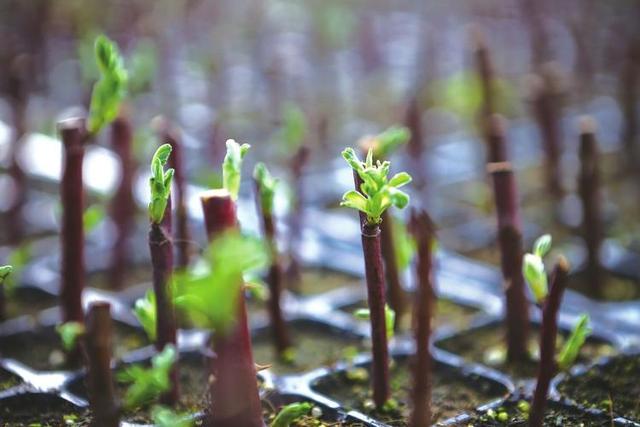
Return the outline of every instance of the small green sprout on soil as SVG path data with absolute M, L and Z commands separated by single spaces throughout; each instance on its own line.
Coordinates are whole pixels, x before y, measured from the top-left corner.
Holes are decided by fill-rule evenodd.
M 387 304 L 385 307 L 385 320 L 387 331 L 387 338 L 392 339 L 394 335 L 394 327 L 396 314 Z M 366 308 L 362 308 L 354 311 L 353 315 L 356 319 L 369 321 L 371 317 L 370 310 Z
M 385 210 L 392 206 L 402 209 L 409 204 L 409 195 L 398 189 L 411 182 L 411 176 L 405 172 L 401 172 L 388 179 L 390 161 L 373 161 L 373 150 L 369 149 L 365 162 L 360 161 L 354 149 L 348 148 L 342 152 L 342 156 L 362 180 L 362 184 L 358 190 L 350 190 L 343 195 L 341 205 L 358 210 L 366 215 L 368 224 L 380 224 L 382 220 L 381 216 Z
M 85 333 L 85 329 L 84 324 L 79 322 L 71 321 L 59 325 L 56 327 L 56 331 L 60 336 L 63 348 L 66 352 L 70 352 L 75 349 L 79 339 Z
M 152 359 L 152 365 L 149 369 L 136 365 L 128 367 L 123 371 L 118 374 L 118 380 L 125 383 L 131 383 L 124 396 L 124 403 L 126 408 L 136 408 L 148 404 L 165 392 L 168 391 L 171 385 L 170 378 L 171 369 L 177 357 L 177 353 L 175 347 L 171 345 L 167 345 L 162 352 L 155 355 Z
M 151 412 L 155 427 L 190 427 L 194 425 L 193 421 L 185 414 L 180 414 L 173 411 L 163 406 L 158 405 L 153 407 Z
M 223 186 L 230 194 L 233 200 L 237 200 L 240 187 L 242 161 L 250 148 L 250 144 L 238 144 L 233 138 L 226 141 L 227 152 L 223 162 Z
M 170 168 L 165 171 L 164 168 L 170 156 L 172 149 L 170 144 L 164 144 L 156 150 L 151 162 L 151 175 L 150 180 L 151 200 L 148 207 L 149 211 L 150 220 L 154 223 L 158 224 L 162 222 L 167 205 L 171 190 L 171 185 L 174 174 L 174 169 Z
M 313 404 L 306 402 L 297 402 L 286 405 L 282 408 L 270 425 L 270 427 L 289 427 L 294 422 L 309 414 L 313 408 Z
M 117 45 L 102 34 L 96 38 L 94 47 L 96 60 L 101 76 L 99 80 L 94 84 L 91 100 L 88 128 L 90 134 L 95 135 L 107 124 L 114 120 L 118 116 L 120 104 L 126 94 L 126 89 L 128 77 L 123 64 L 123 60 L 119 52 Z
M 592 330 L 589 325 L 589 316 L 586 314 L 582 314 L 573 329 L 569 337 L 563 346 L 557 358 L 558 369 L 562 371 L 566 371 L 572 366 L 579 355 L 580 350 L 584 344 L 588 336 L 591 334 Z
M 144 297 L 137 299 L 134 306 L 133 312 L 143 328 L 148 337 L 151 341 L 155 341 L 156 337 L 156 330 L 157 314 L 155 297 L 155 293 L 149 289 L 146 293 Z

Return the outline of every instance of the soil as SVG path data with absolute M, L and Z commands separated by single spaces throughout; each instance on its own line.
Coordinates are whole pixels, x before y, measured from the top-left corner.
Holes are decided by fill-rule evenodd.
M 14 359 L 19 361 L 34 369 L 43 371 L 62 370 L 66 369 L 60 338 L 52 325 L 17 334 L 0 337 L 0 347 L 3 357 Z M 119 358 L 131 350 L 142 347 L 147 344 L 145 335 L 134 328 L 117 322 L 114 326 L 114 341 L 114 357 Z
M 18 385 L 22 382 L 19 376 L 12 374 L 12 373 L 0 368 L 0 391 L 3 391 L 9 389 Z
M 41 311 L 56 305 L 58 298 L 37 288 L 25 287 L 18 287 L 12 295 L 8 299 L 6 308 L 7 310 L 7 319 L 25 315 L 34 317 Z
M 528 424 L 528 411 L 519 409 L 517 402 L 509 402 L 497 408 L 482 414 L 475 414 L 471 420 L 466 420 L 454 425 L 468 427 L 496 427 L 519 426 L 526 427 Z M 580 412 L 579 410 L 556 404 L 549 404 L 546 409 L 543 425 L 557 427 L 608 427 L 612 425 L 612 420 L 605 417 L 598 417 Z M 528 405 L 526 402 L 519 403 Z
M 605 272 L 605 281 L 602 287 L 602 295 L 595 295 L 587 287 L 589 283 L 585 279 L 586 273 L 581 272 L 569 277 L 568 287 L 577 291 L 582 294 L 594 299 L 601 301 L 614 302 L 627 301 L 640 299 L 640 282 L 633 280 L 624 278 Z
M 76 427 L 82 427 L 90 425 L 83 420 L 84 416 L 78 414 L 79 408 L 72 404 L 58 397 L 45 394 L 34 394 L 28 393 L 13 396 L 0 401 L 0 424 L 4 427 L 57 427 L 67 425 L 67 421 L 73 421 L 72 425 Z M 37 407 L 37 411 L 33 410 Z
M 271 365 L 272 371 L 278 374 L 287 374 L 298 373 L 325 366 L 334 366 L 337 361 L 346 359 L 352 354 L 364 351 L 364 341 L 355 337 L 347 336 L 343 333 L 332 332 L 327 326 L 309 322 L 294 322 L 288 323 L 293 345 L 295 349 L 294 358 L 291 363 L 282 360 L 276 356 L 271 340 L 270 330 L 261 331 L 253 340 L 253 354 L 255 362 L 260 365 Z
M 505 360 L 506 354 L 504 339 L 506 333 L 503 324 L 493 324 L 485 327 L 463 332 L 457 335 L 437 342 L 436 346 L 451 353 L 459 355 L 468 361 L 483 364 L 507 373 L 515 378 L 534 378 L 537 374 L 538 364 L 537 360 L 539 351 L 539 328 L 533 327 L 528 344 L 532 358 L 527 362 L 515 364 L 507 364 Z M 587 363 L 592 362 L 600 357 L 612 355 L 616 350 L 610 345 L 594 338 L 588 338 L 581 350 L 577 363 Z M 561 347 L 566 333 L 562 332 L 557 340 L 557 347 Z
M 612 411 L 616 416 L 621 416 L 636 422 L 640 422 L 640 365 L 640 355 L 622 356 L 614 358 L 603 365 L 596 365 L 583 374 L 571 377 L 561 382 L 558 387 L 561 393 L 586 407 L 600 409 L 608 413 Z
M 438 299 L 436 309 L 436 314 L 434 320 L 434 324 L 435 328 L 446 325 L 454 327 L 456 329 L 464 329 L 468 327 L 479 312 L 478 309 L 458 304 L 452 301 L 444 299 Z M 409 307 L 399 321 L 400 330 L 405 331 L 411 330 L 412 320 L 412 307 Z M 352 313 L 358 309 L 367 307 L 366 300 L 361 302 L 340 308 L 340 310 L 348 313 Z
M 377 410 L 373 407 L 369 375 L 350 375 L 349 371 L 332 374 L 320 380 L 313 386 L 314 390 L 332 399 L 342 403 L 346 409 L 355 409 L 391 426 L 398 427 L 408 426 L 408 422 L 411 379 L 407 361 L 403 360 L 394 364 L 390 370 L 391 378 L 391 397 L 397 401 L 398 407 L 392 410 L 383 412 Z M 485 378 L 474 375 L 465 375 L 451 367 L 445 366 L 436 366 L 432 380 L 432 408 L 434 421 L 443 421 L 496 399 L 504 396 L 507 391 L 503 386 Z

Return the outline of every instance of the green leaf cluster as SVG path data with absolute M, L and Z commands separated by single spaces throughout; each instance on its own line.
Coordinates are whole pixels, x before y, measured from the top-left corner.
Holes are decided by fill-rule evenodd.
M 238 144 L 234 139 L 229 139 L 226 143 L 227 151 L 223 163 L 223 187 L 230 193 L 232 200 L 237 200 L 239 192 L 241 179 L 241 173 L 242 161 L 250 148 L 250 144 Z
M 93 135 L 97 134 L 103 127 L 115 119 L 118 115 L 120 104 L 126 94 L 126 89 L 128 77 L 127 72 L 123 64 L 123 60 L 115 43 L 102 34 L 95 39 L 94 50 L 96 60 L 101 77 L 95 84 L 92 92 L 88 128 L 89 132 Z
M 149 339 L 154 342 L 156 338 L 157 313 L 156 308 L 155 294 L 153 290 L 148 289 L 144 297 L 136 300 L 133 310 L 134 314 L 142 326 Z
M 191 270 L 177 274 L 176 282 L 182 285 L 176 289 L 176 305 L 186 312 L 186 315 L 201 326 L 211 328 L 223 334 L 233 325 L 236 319 L 237 302 L 243 288 L 243 274 L 248 271 L 266 266 L 269 262 L 269 252 L 267 247 L 261 240 L 243 235 L 236 231 L 229 231 L 213 241 L 205 252 L 204 257 L 206 262 L 204 268 Z
M 61 339 L 63 347 L 65 351 L 70 352 L 75 348 L 78 340 L 85 332 L 85 328 L 83 324 L 79 322 L 71 321 L 57 326 L 56 331 L 59 335 Z
M 275 194 L 279 181 L 273 177 L 265 165 L 261 162 L 255 164 L 253 176 L 258 185 L 261 208 L 264 214 L 271 214 L 273 211 Z
M 557 361 L 558 367 L 562 371 L 567 370 L 571 367 L 577 358 L 581 349 L 589 335 L 591 334 L 592 330 L 589 325 L 590 320 L 588 314 L 582 314 L 577 322 L 559 354 Z
M 139 365 L 135 365 L 127 367 L 117 375 L 119 381 L 131 384 L 127 390 L 124 397 L 124 403 L 127 408 L 136 408 L 148 404 L 170 388 L 170 372 L 177 357 L 177 353 L 175 347 L 171 345 L 166 345 L 163 351 L 153 356 L 151 367 L 145 368 Z
M 401 172 L 388 179 L 390 162 L 386 161 L 382 162 L 378 161 L 373 162 L 373 150 L 369 150 L 365 162 L 361 162 L 352 148 L 347 148 L 342 152 L 342 156 L 363 181 L 359 191 L 353 190 L 347 192 L 343 195 L 341 206 L 353 208 L 365 213 L 369 224 L 378 224 L 382 221 L 381 216 L 387 208 L 394 206 L 401 209 L 407 206 L 409 202 L 409 195 L 398 189 L 412 181 L 412 177 L 408 173 Z
M 171 191 L 171 185 L 174 174 L 174 169 L 170 168 L 165 172 L 164 168 L 171 154 L 172 148 L 170 144 L 164 144 L 158 148 L 153 157 L 151 163 L 151 173 L 150 182 L 151 200 L 148 209 L 151 222 L 158 224 L 162 221 Z
M 524 277 L 527 281 L 536 301 L 540 303 L 545 299 L 548 293 L 548 283 L 543 258 L 547 254 L 551 247 L 552 239 L 550 235 L 546 234 L 537 239 L 534 243 L 534 248 L 533 253 L 525 253 L 523 260 L 523 273 Z

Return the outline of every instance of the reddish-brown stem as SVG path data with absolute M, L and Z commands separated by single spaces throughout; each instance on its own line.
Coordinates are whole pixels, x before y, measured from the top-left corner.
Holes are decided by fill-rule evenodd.
M 389 212 L 385 211 L 382 216 L 382 224 L 380 225 L 381 235 L 381 245 L 387 289 L 387 295 L 390 307 L 395 311 L 396 317 L 396 322 L 393 328 L 398 329 L 400 321 L 406 310 L 406 296 L 401 284 L 396 255 L 396 249 L 393 234 L 393 219 Z
M 487 117 L 486 124 L 487 162 L 489 163 L 502 162 L 507 161 L 508 156 L 507 152 L 505 136 L 506 123 L 503 117 L 497 114 L 490 115 L 492 116 Z
M 261 214 L 263 231 L 271 253 L 271 264 L 269 269 L 267 281 L 270 291 L 269 301 L 268 303 L 271 326 L 273 341 L 277 354 L 281 357 L 287 349 L 291 346 L 287 325 L 284 319 L 281 307 L 281 296 L 283 288 L 283 272 L 277 246 L 276 227 L 272 212 L 263 209 L 263 202 L 258 182 L 256 180 L 256 200 L 258 211 Z
M 287 272 L 289 287 L 293 290 L 299 290 L 301 279 L 301 272 L 299 258 L 300 244 L 302 231 L 303 217 L 304 197 L 303 174 L 309 159 L 310 153 L 310 148 L 306 145 L 301 145 L 290 160 L 291 178 L 294 188 L 294 200 L 293 207 L 290 214 L 289 225 L 289 264 Z
M 152 222 L 150 228 L 148 239 L 151 257 L 153 286 L 156 304 L 156 337 L 155 346 L 158 351 L 162 351 L 168 343 L 176 347 L 177 328 L 176 323 L 175 309 L 173 303 L 173 296 L 171 278 L 173 271 L 173 245 L 170 238 L 161 225 Z M 171 374 L 171 389 L 160 398 L 164 404 L 175 405 L 179 400 L 178 363 L 174 363 Z
M 522 265 L 523 247 L 515 181 L 511 167 L 508 162 L 488 163 L 488 170 L 493 179 L 493 184 L 497 215 L 498 233 L 498 240 L 501 257 L 501 266 L 504 282 L 506 306 L 505 324 L 506 328 L 507 358 L 509 362 L 514 362 L 527 360 L 528 354 L 526 345 L 529 332 L 529 313 L 525 290 L 525 284 L 522 272 Z
M 480 30 L 476 29 L 472 34 L 474 46 L 474 53 L 475 65 L 480 81 L 482 97 L 482 107 L 480 119 L 482 124 L 486 126 L 485 118 L 490 116 L 496 112 L 495 108 L 494 89 L 494 71 L 489 52 L 484 35 Z
M 598 166 L 598 150 L 595 135 L 595 124 L 591 118 L 584 118 L 580 124 L 580 156 L 581 166 L 579 176 L 578 189 L 582 204 L 582 231 L 587 251 L 586 277 L 591 295 L 597 297 L 601 296 L 603 273 L 599 255 L 603 239 L 601 205 L 600 180 Z
M 552 378 L 555 374 L 556 370 L 555 354 L 556 348 L 556 339 L 558 331 L 557 318 L 563 295 L 566 286 L 568 270 L 568 263 L 564 258 L 560 258 L 554 269 L 550 282 L 550 290 L 543 307 L 543 315 L 540 342 L 540 360 L 537 381 L 530 416 L 530 427 L 541 427 L 543 424 L 544 414 L 549 386 Z
M 210 385 L 210 406 L 208 416 L 208 425 L 219 427 L 234 427 L 238 426 L 259 427 L 264 426 L 252 350 L 244 297 L 240 290 L 236 322 L 232 330 L 224 334 L 214 332 L 213 345 L 215 356 L 212 367 L 213 380 Z M 201 196 L 206 229 L 209 239 L 212 240 L 229 230 L 237 229 L 236 207 L 227 190 L 211 190 Z
M 384 272 L 383 268 L 380 233 L 379 225 L 366 223 L 362 227 L 362 242 L 364 257 L 367 287 L 368 303 L 370 315 L 372 347 L 373 399 L 377 408 L 381 408 L 386 403 L 390 396 L 389 369 L 389 359 L 385 312 Z
M 93 419 L 93 425 L 108 427 L 117 427 L 119 423 L 119 408 L 116 402 L 111 367 L 112 345 L 112 322 L 110 312 L 110 304 L 106 302 L 97 302 L 90 305 L 86 321 L 86 332 L 85 340 L 87 360 L 87 386 Z
M 433 262 L 432 257 L 432 247 L 434 239 L 433 223 L 425 211 L 413 211 L 410 220 L 410 229 L 417 243 L 418 259 L 416 269 L 416 276 L 418 280 L 413 314 L 414 318 L 414 333 L 416 349 L 415 357 L 413 364 L 412 410 L 409 425 L 413 427 L 426 427 L 431 425 L 431 383 L 432 361 L 430 349 L 431 323 L 434 314 L 435 296 L 432 269 Z
M 169 164 L 174 170 L 174 183 L 173 200 L 175 207 L 175 236 L 177 249 L 176 268 L 183 269 L 189 265 L 190 255 L 190 236 L 188 222 L 188 213 L 185 200 L 186 198 L 186 186 L 182 151 L 182 147 L 179 139 L 175 131 L 165 124 L 161 131 L 162 142 L 172 145 L 172 152 L 169 160 Z
M 540 78 L 536 77 L 531 80 L 532 104 L 533 112 L 539 128 L 545 153 L 546 173 L 546 182 L 547 188 L 555 198 L 559 198 L 563 194 L 561 178 L 560 164 L 561 148 L 560 113 L 562 95 L 558 87 L 558 78 L 550 64 L 541 69 Z
M 136 208 L 133 192 L 134 178 L 136 167 L 132 151 L 132 145 L 133 133 L 130 121 L 125 117 L 119 117 L 112 123 L 111 143 L 115 153 L 118 157 L 120 162 L 120 181 L 115 194 L 111 202 L 110 213 L 116 228 L 116 236 L 112 251 L 110 274 L 110 286 L 115 289 L 121 289 L 124 285 L 126 271 L 125 267 L 130 258 L 130 251 L 129 244 L 131 235 L 134 231 Z
M 71 321 L 84 322 L 84 315 L 82 305 L 82 295 L 85 277 L 84 246 L 83 213 L 84 204 L 83 173 L 83 160 L 87 135 L 84 119 L 74 118 L 59 122 L 58 127 L 62 140 L 64 161 L 61 182 L 62 221 L 61 239 L 62 243 L 61 254 L 61 288 L 60 292 L 63 322 Z

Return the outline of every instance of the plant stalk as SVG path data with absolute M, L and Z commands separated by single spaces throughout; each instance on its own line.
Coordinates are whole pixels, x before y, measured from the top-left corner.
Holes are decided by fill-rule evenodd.
M 389 362 L 388 346 L 385 313 L 385 299 L 384 276 L 381 245 L 380 230 L 379 225 L 366 223 L 362 226 L 362 243 L 364 256 L 371 327 L 372 351 L 373 355 L 372 364 L 373 399 L 377 408 L 381 409 L 390 397 Z
M 595 297 L 602 297 L 603 270 L 600 260 L 600 253 L 603 237 L 602 215 L 601 208 L 600 176 L 598 165 L 598 149 L 595 134 L 595 122 L 589 118 L 584 118 L 580 124 L 580 148 L 579 155 L 581 163 L 578 181 L 578 190 L 581 200 L 583 217 L 582 222 L 582 231 L 587 251 L 586 279 L 588 283 L 589 292 Z
M 427 427 L 431 425 L 431 394 L 432 372 L 432 358 L 430 350 L 430 342 L 432 323 L 436 298 L 434 289 L 432 269 L 433 265 L 432 252 L 434 237 L 433 223 L 425 211 L 413 211 L 410 222 L 410 229 L 418 245 L 418 259 L 416 269 L 416 276 L 418 280 L 416 296 L 416 301 L 414 305 L 414 336 L 416 348 L 415 358 L 413 362 L 413 381 L 412 398 L 413 402 L 409 425 L 413 427 Z
M 515 181 L 510 163 L 506 162 L 499 163 L 489 163 L 487 168 L 493 180 L 493 184 L 497 215 L 498 241 L 501 257 L 501 266 L 504 282 L 506 305 L 506 313 L 505 320 L 507 348 L 507 360 L 511 363 L 528 360 L 527 342 L 529 331 L 529 312 L 522 267 L 523 247 Z
M 544 414 L 549 386 L 552 378 L 555 374 L 557 369 L 555 360 L 556 342 L 558 331 L 557 317 L 566 285 L 569 267 L 566 259 L 561 257 L 558 261 L 554 269 L 550 282 L 550 289 L 549 294 L 544 303 L 542 325 L 540 340 L 540 360 L 538 374 L 533 403 L 531 407 L 529 427 L 541 427 L 543 424 Z
M 381 245 L 382 253 L 389 305 L 395 312 L 395 322 L 394 329 L 398 331 L 400 321 L 406 310 L 407 302 L 405 293 L 402 287 L 397 263 L 395 242 L 393 235 L 393 219 L 387 210 L 382 215 L 382 224 L 380 225 L 381 235 Z
M 208 416 L 208 425 L 219 427 L 234 427 L 238 426 L 255 427 L 263 427 L 262 411 L 253 357 L 244 296 L 240 290 L 236 323 L 232 330 L 226 334 L 214 333 L 213 342 L 215 357 L 212 367 L 212 373 L 215 380 L 210 385 L 210 406 Z M 201 196 L 206 229 L 209 240 L 213 240 L 225 231 L 237 229 L 236 207 L 227 190 L 209 190 Z
M 310 150 L 308 146 L 303 144 L 298 149 L 290 161 L 291 177 L 294 187 L 294 200 L 289 220 L 289 265 L 287 271 L 287 275 L 289 286 L 292 290 L 299 290 L 301 284 L 302 276 L 298 254 L 301 249 L 301 242 L 304 206 L 304 197 L 303 174 L 309 160 Z
M 132 145 L 133 133 L 130 121 L 125 117 L 120 116 L 112 123 L 111 144 L 120 162 L 120 181 L 115 194 L 111 202 L 110 213 L 116 228 L 116 237 L 112 251 L 110 273 L 110 286 L 114 289 L 122 289 L 125 282 L 126 271 L 125 267 L 131 258 L 131 253 L 129 245 L 130 239 L 135 230 L 135 222 L 136 206 L 133 191 L 136 167 L 132 152 Z
M 152 222 L 148 236 L 152 267 L 152 279 L 155 296 L 157 317 L 156 324 L 156 337 L 155 346 L 158 352 L 163 350 L 167 344 L 171 344 L 177 348 L 177 331 L 175 310 L 173 302 L 172 282 L 173 264 L 173 245 L 171 239 L 163 227 L 159 224 Z M 179 401 L 178 363 L 174 363 L 171 373 L 171 389 L 161 397 L 162 403 L 173 406 Z
M 106 302 L 95 302 L 90 305 L 87 316 L 86 327 L 87 332 L 85 336 L 87 360 L 87 385 L 91 409 L 94 420 L 92 425 L 104 427 L 119 427 L 120 410 L 115 398 L 115 392 L 111 368 L 112 344 L 112 322 L 110 312 L 110 304 Z
M 73 118 L 58 123 L 58 128 L 63 144 L 63 155 L 64 161 L 61 182 L 62 221 L 61 238 L 62 243 L 61 254 L 61 288 L 60 292 L 63 322 L 77 321 L 82 323 L 84 319 L 82 303 L 82 295 L 84 287 L 85 273 L 83 216 L 84 202 L 83 175 L 83 161 L 87 136 L 85 119 Z
M 270 292 L 268 304 L 272 333 L 273 342 L 278 356 L 282 357 L 287 350 L 291 347 L 291 343 L 288 328 L 282 312 L 281 304 L 283 287 L 283 272 L 280 258 L 277 247 L 276 228 L 275 222 L 272 213 L 264 210 L 258 182 L 256 180 L 256 199 L 258 211 L 261 215 L 263 231 L 271 253 L 271 264 L 269 268 L 267 280 Z

